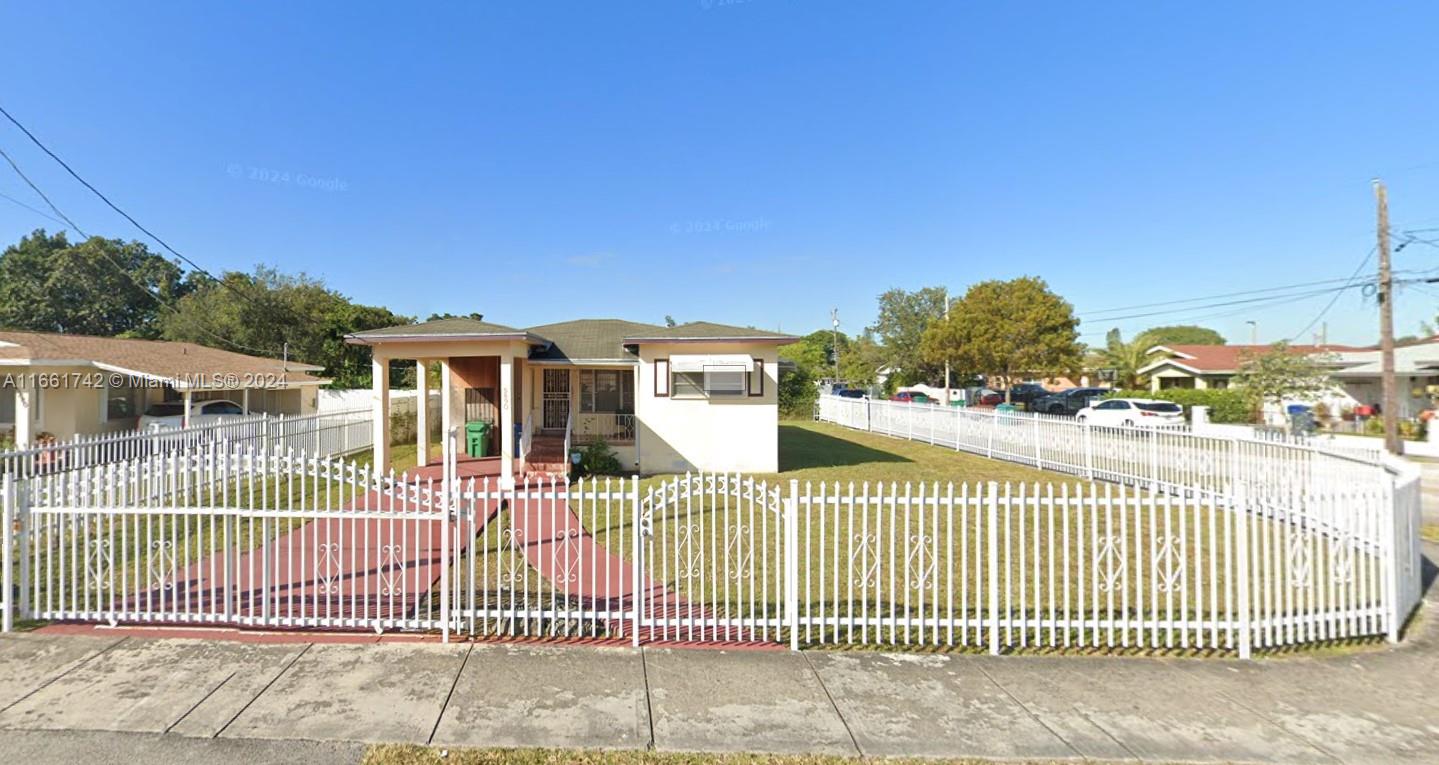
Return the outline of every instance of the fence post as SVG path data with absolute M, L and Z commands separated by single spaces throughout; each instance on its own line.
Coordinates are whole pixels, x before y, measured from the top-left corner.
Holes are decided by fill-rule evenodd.
M 995 432 L 999 415 L 997 412 L 989 412 L 990 422 L 990 427 L 987 436 L 987 457 L 993 459 L 993 445 Z
M 799 573 L 798 515 L 799 505 L 798 499 L 799 485 L 798 479 L 790 479 L 790 492 L 785 504 L 785 546 L 786 550 L 785 571 L 786 622 L 790 631 L 790 647 L 792 651 L 799 651 L 799 612 L 798 595 Z
M 990 624 L 989 629 L 990 653 L 994 655 L 1000 655 L 999 598 L 999 586 L 1000 580 L 998 572 L 999 561 L 998 530 L 998 491 L 996 482 L 992 481 L 988 483 L 986 504 L 987 530 L 987 554 L 988 564 L 987 568 Z
M 9 633 L 13 628 L 13 613 L 15 609 L 15 595 L 13 587 L 13 537 L 17 500 L 14 477 L 6 473 L 3 477 L 3 487 L 0 487 L 0 523 L 3 523 L 3 533 L 0 533 L 0 566 L 3 566 L 3 576 L 0 576 L 0 587 L 3 587 L 3 610 L 0 610 L 0 632 Z
M 22 618 L 30 618 L 32 614 L 31 592 L 32 584 L 31 579 L 32 547 L 31 486 L 30 482 L 22 482 L 12 475 L 15 485 L 15 511 L 19 524 L 20 534 L 19 547 L 20 587 L 18 612 Z
M 1249 511 L 1245 488 L 1243 482 L 1231 482 L 1229 492 L 1230 512 L 1235 514 L 1237 570 L 1237 613 L 1239 636 L 1239 655 L 1241 659 L 1251 659 L 1251 642 L 1252 638 L 1250 596 L 1251 559 L 1249 547 Z
M 963 407 L 952 407 L 955 414 L 954 443 L 954 447 L 956 451 L 961 451 L 961 438 L 963 417 L 962 412 Z
M 1083 441 L 1084 462 L 1087 478 L 1091 481 L 1095 480 L 1094 462 L 1093 429 L 1092 424 L 1087 420 L 1082 423 L 1084 436 Z
M 1149 429 L 1150 453 L 1151 489 L 1157 491 L 1159 487 L 1159 454 L 1158 447 L 1159 431 L 1157 427 Z
M 1040 417 L 1038 412 L 1032 412 L 1036 468 L 1043 471 L 1043 464 L 1041 454 L 1041 437 L 1040 433 L 1041 427 Z
M 450 620 L 450 593 L 451 585 L 450 570 L 451 564 L 449 552 L 451 514 L 457 503 L 455 496 L 456 486 L 455 475 L 454 449 L 451 444 L 455 436 L 454 432 L 445 439 L 443 455 L 444 464 L 442 472 L 442 495 L 440 527 L 441 546 L 440 557 L 442 562 L 440 581 L 440 617 L 442 624 L 442 643 L 449 643 L 451 627 Z
M 643 599 L 641 589 L 643 561 L 642 556 L 642 527 L 640 515 L 639 480 L 637 475 L 631 477 L 631 485 L 632 569 L 631 598 L 632 646 L 636 648 L 640 647 L 640 637 Z
M 1380 494 L 1382 502 L 1377 509 L 1380 520 L 1379 527 L 1383 529 L 1383 542 L 1384 580 L 1383 587 L 1384 609 L 1387 623 L 1386 638 L 1389 643 L 1398 643 L 1404 612 L 1399 591 L 1398 529 L 1401 519 L 1395 504 L 1394 477 L 1387 477 Z

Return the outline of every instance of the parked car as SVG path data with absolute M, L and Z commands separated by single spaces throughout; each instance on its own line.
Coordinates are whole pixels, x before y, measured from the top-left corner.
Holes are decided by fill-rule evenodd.
M 138 427 L 142 430 L 170 429 L 183 427 L 184 421 L 184 404 L 178 401 L 171 401 L 151 405 L 140 418 Z M 245 412 L 240 405 L 232 401 L 222 399 L 197 402 L 192 402 L 191 409 L 190 425 L 211 424 L 221 419 L 242 416 Z
M 998 391 L 987 388 L 981 388 L 977 393 L 974 399 L 974 405 L 981 406 L 996 406 L 1004 402 L 1004 394 Z
M 1008 393 L 1009 403 L 1030 405 L 1037 399 L 1048 396 L 1050 392 L 1041 385 L 1036 383 L 1021 383 L 1010 387 Z
M 891 401 L 906 403 L 932 403 L 930 397 L 922 393 L 915 391 L 905 391 L 894 394 L 891 398 Z
M 1031 403 L 1030 408 L 1034 411 L 1050 414 L 1061 415 L 1072 415 L 1089 405 L 1090 400 L 1104 395 L 1107 391 L 1101 388 L 1084 387 L 1073 388 L 1036 399 Z
M 1087 422 L 1094 425 L 1132 427 L 1170 427 L 1184 424 L 1183 410 L 1179 404 L 1167 401 L 1144 399 L 1127 399 L 1122 398 L 1104 400 L 1092 406 L 1083 408 L 1077 413 L 1076 418 L 1079 422 Z
M 859 399 L 867 398 L 864 389 L 852 388 L 844 388 L 836 391 L 836 395 L 840 397 Z

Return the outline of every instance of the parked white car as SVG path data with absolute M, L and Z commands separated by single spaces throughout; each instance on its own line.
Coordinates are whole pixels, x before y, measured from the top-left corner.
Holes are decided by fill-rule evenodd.
M 139 419 L 140 430 L 158 430 L 179 428 L 183 426 L 184 407 L 182 402 L 173 401 L 152 404 Z M 211 400 L 191 403 L 190 426 L 212 424 L 220 420 L 243 416 L 244 410 L 240 405 L 228 400 Z
M 1185 424 L 1182 407 L 1176 403 L 1160 400 L 1119 398 L 1105 400 L 1081 409 L 1076 415 L 1077 421 L 1103 426 L 1128 427 L 1171 427 Z

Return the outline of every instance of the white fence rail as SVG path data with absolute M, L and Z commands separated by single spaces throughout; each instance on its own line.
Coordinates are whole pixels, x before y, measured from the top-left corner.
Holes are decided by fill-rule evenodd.
M 654 642 L 964 646 L 987 651 L 1064 647 L 1198 648 L 1247 655 L 1253 650 L 1360 636 L 1395 638 L 1420 597 L 1417 474 L 1400 464 L 1366 463 L 1284 445 L 1213 443 L 1184 434 L 1084 429 L 1039 418 L 884 412 L 868 421 L 911 434 L 1079 476 L 1045 485 L 1013 483 L 769 482 L 735 474 L 526 483 L 511 488 L 494 481 L 456 478 L 455 433 L 447 437 L 444 478 L 379 475 L 344 459 L 223 445 L 13 481 L 2 508 L 14 541 L 3 567 L 20 587 L 7 591 L 5 612 L 39 619 L 378 630 L 396 629 Z
M 44 444 L 25 449 L 0 452 L 0 473 L 25 478 L 145 458 L 156 455 L 202 448 L 216 442 L 265 450 L 303 449 L 314 455 L 331 456 L 348 454 L 371 446 L 370 409 L 357 409 L 291 417 L 263 414 L 223 419 L 190 427 L 77 436 L 72 439 Z

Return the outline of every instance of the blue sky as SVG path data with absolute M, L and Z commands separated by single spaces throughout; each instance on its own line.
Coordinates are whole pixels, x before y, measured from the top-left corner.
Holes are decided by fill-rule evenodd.
M 1088 342 L 1113 325 L 1128 331 L 1200 318 L 1240 342 L 1254 319 L 1265 342 L 1296 334 L 1330 301 L 1327 294 L 1284 304 L 1195 309 L 1189 298 L 1350 276 L 1374 244 L 1372 176 L 1388 180 L 1395 229 L 1439 228 L 1439 61 L 1433 54 L 1439 7 L 1431 3 L 873 3 L 692 0 L 660 3 L 10 3 L 1 8 L 0 101 L 92 182 L 185 254 L 217 271 L 264 263 L 321 276 L 352 298 L 411 314 L 481 311 L 492 320 L 522 326 L 585 316 L 720 321 L 801 332 L 826 326 L 833 306 L 850 332 L 871 321 L 880 291 L 1040 274 L 1081 313 Z M 73 219 L 94 234 L 140 237 L 5 124 L 0 143 Z M 1351 290 L 1326 315 L 1332 342 L 1372 342 L 1376 311 Z M 1439 306 L 1439 284 L 1398 296 L 1398 331 L 1411 332 Z M 0 198 L 0 242 L 54 223 Z M 1396 269 L 1439 268 L 1439 245 L 1413 244 L 1396 255 Z M 1095 311 L 1154 302 L 1188 310 L 1115 322 Z M 6 167 L 0 192 L 44 209 Z

